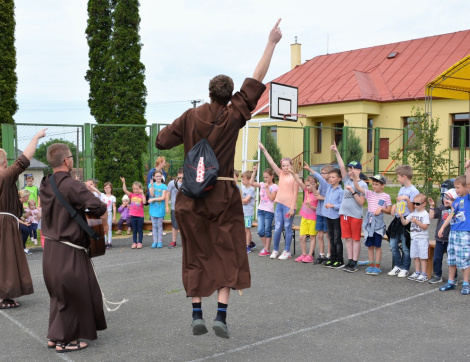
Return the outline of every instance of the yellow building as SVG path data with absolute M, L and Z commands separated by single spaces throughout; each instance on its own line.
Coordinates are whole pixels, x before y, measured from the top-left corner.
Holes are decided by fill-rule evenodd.
M 425 109 L 426 85 L 452 66 L 470 54 L 470 30 L 457 32 L 373 47 L 314 57 L 302 64 L 300 60 L 300 44 L 291 44 L 293 69 L 272 81 L 298 88 L 298 114 L 302 114 L 296 122 L 264 121 L 258 125 L 257 119 L 268 119 L 268 108 L 259 111 L 269 103 L 269 85 L 259 102 L 249 129 L 241 131 L 237 147 L 235 165 L 237 169 L 251 168 L 251 162 L 244 164 L 244 160 L 251 160 L 256 153 L 259 131 L 258 126 L 270 126 L 283 155 L 301 160 L 309 150 L 310 165 L 334 162 L 334 156 L 329 147 L 333 142 L 341 139 L 343 127 L 353 127 L 356 135 L 360 137 L 364 156 L 361 161 L 364 165 L 364 171 L 374 173 L 374 163 L 377 157 L 379 171 L 383 172 L 391 166 L 391 153 L 400 151 L 411 135 L 409 131 L 405 129 L 413 108 Z M 440 135 L 442 148 L 452 147 L 451 157 L 456 163 L 459 159 L 460 129 L 453 126 L 469 125 L 469 100 L 436 98 L 432 99 L 432 116 L 440 119 Z M 303 130 L 306 126 L 315 127 L 310 129 L 310 144 L 305 146 Z M 465 147 L 469 147 L 469 127 L 466 127 Z M 374 150 L 375 135 L 379 137 L 380 148 Z M 284 127 L 298 127 L 293 129 Z

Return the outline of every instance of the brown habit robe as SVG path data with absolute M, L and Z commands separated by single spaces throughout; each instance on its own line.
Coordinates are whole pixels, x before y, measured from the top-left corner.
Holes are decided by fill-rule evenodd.
M 181 234 L 183 249 L 182 277 L 187 296 L 207 297 L 222 287 L 230 287 L 234 289 L 250 288 L 251 280 L 246 248 L 243 211 L 239 189 L 234 181 L 218 181 L 212 191 L 203 199 L 192 199 L 179 192 L 176 199 L 175 212 Z M 156 147 L 160 149 L 170 149 L 184 142 L 185 156 L 200 139 L 193 124 L 197 121 L 197 129 L 201 135 L 205 136 L 209 133 L 211 126 L 223 111 L 223 115 L 215 126 L 208 139 L 216 155 L 219 165 L 219 176 L 233 177 L 235 149 L 239 131 L 251 117 L 251 112 L 255 107 L 259 98 L 265 89 L 264 85 L 256 80 L 247 78 L 240 91 L 234 94 L 229 105 L 224 106 L 216 102 L 205 104 L 187 111 L 170 125 L 160 131 L 156 140 Z
M 82 182 L 73 179 L 68 172 L 58 172 L 43 178 L 40 189 L 42 210 L 42 232 L 46 238 L 43 259 L 43 273 L 46 286 L 50 296 L 50 310 L 48 339 L 58 342 L 67 343 L 77 339 L 95 340 L 97 336 L 97 330 L 103 330 L 107 328 L 103 307 L 102 294 L 89 258 L 86 252 L 58 241 L 67 241 L 79 246 L 88 247 L 88 237 L 55 196 L 48 178 L 53 176 L 59 190 L 65 199 L 84 217 L 84 210 L 88 209 L 91 214 L 101 217 L 106 211 L 106 205 L 91 193 Z
M 8 213 L 14 215 L 19 218 L 21 215 L 22 206 L 20 202 L 16 185 L 19 175 L 27 169 L 30 163 L 28 159 L 22 154 L 10 167 L 0 170 L 0 294 L 0 299 L 16 298 L 25 295 L 32 294 L 34 291 L 30 273 L 25 253 L 24 254 L 22 239 L 17 219 L 10 215 L 1 214 L 2 213 Z

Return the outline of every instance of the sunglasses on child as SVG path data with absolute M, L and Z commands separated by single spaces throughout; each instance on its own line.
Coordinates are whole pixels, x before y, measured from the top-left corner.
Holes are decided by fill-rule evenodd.
M 415 206 L 419 206 L 425 203 L 423 202 L 413 202 L 414 207 Z

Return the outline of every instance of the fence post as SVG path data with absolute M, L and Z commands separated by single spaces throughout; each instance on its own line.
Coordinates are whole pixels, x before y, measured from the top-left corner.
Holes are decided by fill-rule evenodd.
M 263 152 L 261 150 L 260 152 L 260 160 L 259 167 L 260 175 L 262 175 L 262 173 L 267 167 L 267 162 L 266 157 L 265 157 Z M 266 147 L 267 146 L 266 142 L 267 138 L 267 134 L 268 128 L 267 126 L 261 126 L 261 138 L 260 140 L 262 144 Z
M 309 166 L 310 164 L 310 126 L 305 126 L 303 129 L 303 159 Z M 304 169 L 303 171 L 303 175 L 304 181 L 308 175 L 308 171 Z
M 13 124 L 9 124 L 3 123 L 1 124 L 2 134 L 2 147 L 7 154 L 7 160 L 8 166 L 12 165 L 16 158 L 15 145 L 15 130 L 16 126 Z
M 380 173 L 379 169 L 380 153 L 380 128 L 375 128 L 374 131 L 374 175 Z
M 150 134 L 150 165 L 149 170 L 153 168 L 154 166 L 159 153 L 159 151 L 156 147 L 155 144 L 155 140 L 160 130 L 159 124 L 153 124 L 151 125 Z
M 84 128 L 84 143 L 83 147 L 84 169 L 84 180 L 93 179 L 93 169 L 92 146 L 92 129 L 90 123 L 85 123 Z
M 463 175 L 464 173 L 465 156 L 466 140 L 466 126 L 459 126 L 460 130 L 459 151 L 460 155 L 459 156 L 459 175 Z
M 349 127 L 345 126 L 344 128 L 343 126 L 342 139 L 342 146 L 340 152 L 341 150 L 341 156 L 346 165 L 350 157 L 347 157 L 348 149 L 348 135 Z

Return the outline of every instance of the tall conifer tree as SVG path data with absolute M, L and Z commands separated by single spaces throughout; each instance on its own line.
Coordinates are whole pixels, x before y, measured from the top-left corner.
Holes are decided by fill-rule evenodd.
M 0 123 L 14 124 L 13 116 L 18 109 L 16 98 L 17 83 L 16 66 L 15 31 L 14 4 L 14 0 L 0 0 Z M 1 140 L 1 126 L 0 128 L 0 142 Z
M 140 62 L 141 46 L 139 32 L 140 25 L 139 4 L 138 0 L 89 0 L 89 19 L 87 31 L 90 47 L 90 69 L 87 75 L 87 79 L 90 83 L 90 97 L 89 104 L 97 123 L 109 125 L 117 124 L 146 125 L 146 120 L 144 116 L 146 105 L 145 99 L 147 92 L 144 84 L 145 74 L 145 66 Z M 95 149 L 95 174 L 100 182 L 111 181 L 115 186 L 120 185 L 119 177 L 124 176 L 130 181 L 143 181 L 143 164 L 142 155 L 147 152 L 148 137 L 144 128 L 128 127 L 95 127 L 94 135 Z M 94 19 L 97 12 L 100 19 Z M 96 30 L 92 25 L 96 25 Z

